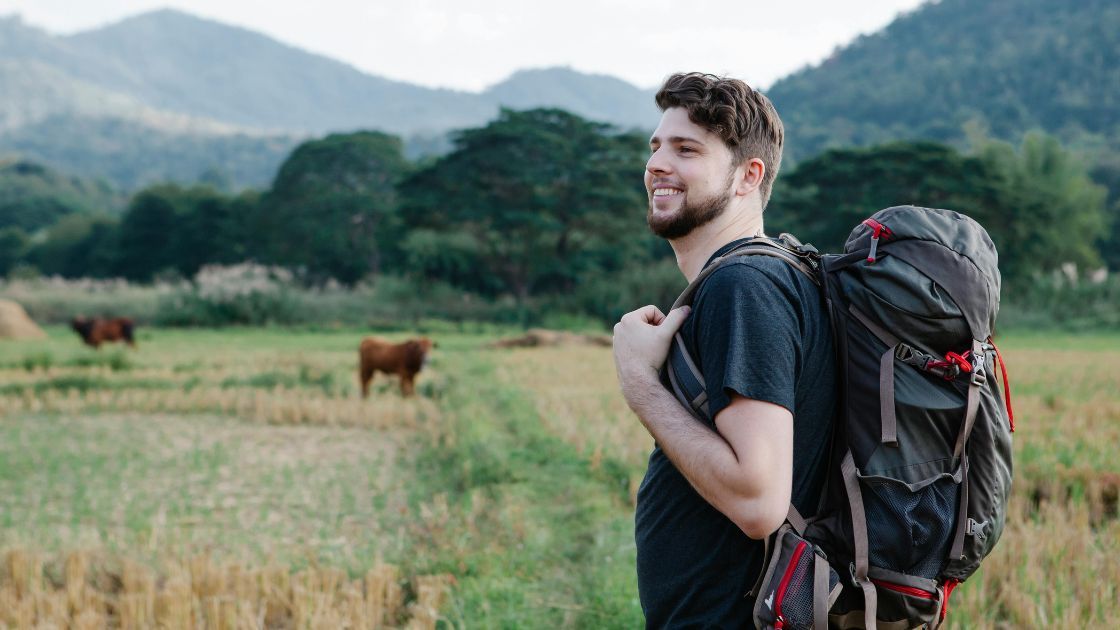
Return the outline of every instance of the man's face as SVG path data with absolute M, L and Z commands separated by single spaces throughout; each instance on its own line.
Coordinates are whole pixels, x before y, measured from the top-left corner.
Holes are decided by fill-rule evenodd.
M 664 112 L 660 123 L 650 140 L 651 154 L 646 166 L 645 183 L 649 200 L 647 219 L 650 229 L 657 235 L 667 239 L 678 239 L 721 215 L 731 201 L 734 173 L 731 151 L 718 136 L 688 119 L 687 109 L 671 108 Z

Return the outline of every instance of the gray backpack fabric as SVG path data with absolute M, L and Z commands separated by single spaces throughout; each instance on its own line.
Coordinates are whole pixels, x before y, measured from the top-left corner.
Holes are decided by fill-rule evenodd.
M 674 307 L 690 302 L 702 280 L 727 259 L 741 255 L 770 255 L 785 259 L 817 283 L 833 326 L 842 385 L 829 472 L 818 514 L 804 520 L 791 505 L 787 523 L 768 541 L 768 561 L 755 587 L 755 624 L 761 628 L 935 628 L 943 621 L 950 591 L 974 572 L 1002 534 L 1012 475 L 1011 435 L 1013 423 L 1006 373 L 992 338 L 999 302 L 1000 278 L 995 247 L 983 228 L 969 217 L 947 210 L 900 206 L 879 211 L 852 231 L 843 254 L 822 256 L 785 234 L 778 240 L 759 238 L 712 262 L 680 297 Z M 696 415 L 707 415 L 703 376 L 677 336 L 665 366 L 676 397 Z M 1000 395 L 995 370 L 1003 371 L 1005 402 Z

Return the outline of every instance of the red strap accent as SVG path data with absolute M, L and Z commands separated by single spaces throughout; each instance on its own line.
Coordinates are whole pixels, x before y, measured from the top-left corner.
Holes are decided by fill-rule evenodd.
M 972 364 L 967 360 L 972 351 L 967 351 L 961 354 L 949 351 L 945 356 L 945 360 L 941 361 L 929 361 L 926 368 L 940 368 L 953 366 L 957 366 L 961 372 L 970 373 L 973 368 Z M 944 376 L 948 380 L 952 380 L 956 374 Z
M 960 580 L 952 579 L 948 579 L 943 583 L 944 597 L 940 614 L 940 620 L 943 621 L 948 613 L 949 600 L 952 592 L 961 582 Z
M 991 338 L 987 340 L 992 346 L 996 353 L 1000 366 L 1004 385 L 1005 401 L 1005 405 L 1008 412 L 1010 430 L 1013 434 L 1015 430 L 1014 417 L 1012 408 L 1011 391 L 1008 376 L 1002 356 Z
M 869 218 L 861 222 L 874 230 L 872 238 L 877 239 L 882 235 L 889 237 L 893 235 L 893 234 L 889 228 L 883 224 L 871 218 Z
M 969 374 L 972 370 L 972 365 L 967 359 L 971 351 L 966 351 L 963 355 L 952 352 L 948 352 L 945 357 L 947 363 L 956 365 L 964 372 Z
M 869 263 L 874 263 L 876 259 L 876 254 L 879 240 L 881 236 L 886 237 L 892 236 L 891 230 L 884 225 L 870 217 L 862 222 L 873 230 L 870 247 L 869 254 L 866 260 Z

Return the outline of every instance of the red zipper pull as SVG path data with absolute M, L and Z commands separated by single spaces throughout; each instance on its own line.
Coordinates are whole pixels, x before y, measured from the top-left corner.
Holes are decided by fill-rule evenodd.
M 862 222 L 873 230 L 869 254 L 867 260 L 868 263 L 874 263 L 876 260 L 876 253 L 880 237 L 884 236 L 888 238 L 892 236 L 892 232 L 884 225 L 873 219 L 869 218 Z

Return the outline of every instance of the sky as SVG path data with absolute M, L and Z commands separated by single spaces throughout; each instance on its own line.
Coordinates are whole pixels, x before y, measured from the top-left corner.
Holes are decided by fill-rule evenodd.
M 25 22 L 60 35 L 91 29 L 151 10 L 170 7 L 202 17 L 260 32 L 293 46 L 340 60 L 370 74 L 427 86 L 478 91 L 503 80 L 518 69 L 565 66 L 584 72 L 612 75 L 644 88 L 656 87 L 671 72 L 695 70 L 736 77 L 762 89 L 795 70 L 820 61 L 858 35 L 874 32 L 892 21 L 898 14 L 918 7 L 925 0 L 793 0 L 761 2 L 750 0 L 571 0 L 544 3 L 527 0 L 161 0 L 0 0 L 0 15 L 20 14 Z

